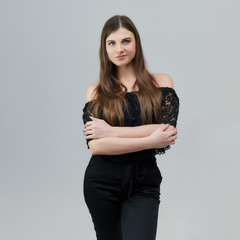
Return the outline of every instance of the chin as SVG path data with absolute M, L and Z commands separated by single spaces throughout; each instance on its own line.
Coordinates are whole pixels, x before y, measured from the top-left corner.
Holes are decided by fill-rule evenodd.
M 126 66 L 127 66 L 127 64 L 121 63 L 116 63 L 115 65 L 119 67 Z
M 119 67 L 126 66 L 130 64 L 131 62 L 132 61 L 128 62 L 130 61 L 126 62 L 115 62 L 114 64 Z

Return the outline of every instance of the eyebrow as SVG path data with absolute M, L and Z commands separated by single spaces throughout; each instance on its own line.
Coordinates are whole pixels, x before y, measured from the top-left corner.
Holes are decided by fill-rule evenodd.
M 131 37 L 127 37 L 121 40 L 132 39 Z M 106 42 L 111 42 L 115 40 L 109 40 Z

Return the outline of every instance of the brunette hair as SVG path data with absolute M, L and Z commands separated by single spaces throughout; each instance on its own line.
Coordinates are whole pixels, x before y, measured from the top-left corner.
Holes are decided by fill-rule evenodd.
M 127 103 L 125 97 L 127 89 L 119 80 L 116 65 L 111 62 L 106 51 L 106 40 L 109 35 L 122 27 L 130 31 L 134 34 L 136 43 L 136 51 L 135 56 L 132 61 L 132 65 L 135 72 L 136 78 L 133 89 L 137 86 L 139 90 L 135 91 L 140 103 L 142 124 L 150 124 L 153 120 L 153 112 L 155 117 L 155 120 L 160 121 L 161 115 L 161 109 L 162 93 L 161 89 L 155 80 L 147 70 L 144 57 L 139 34 L 134 24 L 127 16 L 121 15 L 115 15 L 106 22 L 102 30 L 99 54 L 100 58 L 100 76 L 99 83 L 94 92 L 94 97 L 89 106 L 89 111 L 91 115 L 98 118 L 101 116 L 111 125 L 118 125 L 122 126 L 124 123 L 124 118 L 123 105 L 128 109 Z M 125 88 L 125 91 L 121 90 Z

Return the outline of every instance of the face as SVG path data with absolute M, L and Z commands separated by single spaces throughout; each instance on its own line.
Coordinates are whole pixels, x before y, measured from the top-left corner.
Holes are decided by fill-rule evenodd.
M 124 66 L 130 64 L 131 64 L 131 62 L 135 56 L 136 50 L 136 44 L 134 34 L 130 31 L 125 28 L 121 28 L 116 31 L 110 34 L 106 40 L 106 49 L 108 56 L 111 61 L 111 62 L 120 67 L 120 66 Z

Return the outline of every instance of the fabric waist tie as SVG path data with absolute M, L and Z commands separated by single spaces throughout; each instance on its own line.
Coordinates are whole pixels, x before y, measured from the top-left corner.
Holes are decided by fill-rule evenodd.
M 133 160 L 131 159 L 125 163 L 126 165 L 126 169 L 125 174 L 123 178 L 121 186 L 123 190 L 128 188 L 128 201 L 131 202 L 131 196 L 133 184 L 133 178 L 134 176 L 137 181 L 137 182 L 141 182 L 144 179 L 145 175 L 145 170 L 144 161 L 142 160 Z M 152 161 L 151 157 L 150 159 L 145 159 L 145 161 Z M 154 161 L 156 161 L 155 157 L 154 156 Z

